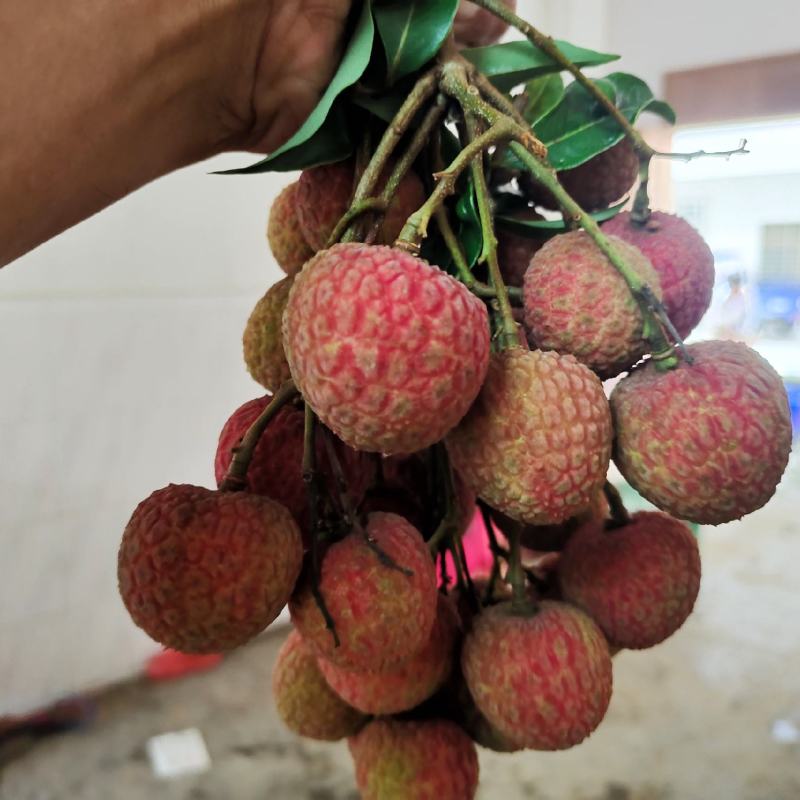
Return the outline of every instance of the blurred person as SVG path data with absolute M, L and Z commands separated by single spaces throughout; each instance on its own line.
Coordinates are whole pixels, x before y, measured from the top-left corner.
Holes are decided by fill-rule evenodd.
M 723 339 L 744 340 L 744 335 L 748 309 L 748 301 L 743 286 L 742 276 L 737 272 L 728 277 L 729 293 L 719 308 L 717 322 L 716 336 Z
M 328 83 L 340 59 L 343 35 L 351 0 L 139 0 L 130 3 L 117 0 L 0 0 L 0 267 L 157 177 L 230 149 L 269 152 L 286 140 L 304 121 Z

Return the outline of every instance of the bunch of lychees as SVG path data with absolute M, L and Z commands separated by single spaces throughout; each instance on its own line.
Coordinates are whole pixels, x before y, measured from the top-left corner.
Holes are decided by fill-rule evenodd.
M 710 305 L 714 259 L 698 233 L 679 217 L 649 211 L 641 190 L 635 208 L 599 225 L 588 211 L 604 210 L 632 189 L 647 155 L 635 131 L 577 167 L 555 171 L 519 107 L 464 62 L 450 39 L 369 153 L 308 168 L 278 196 L 270 212 L 267 239 L 286 276 L 257 303 L 244 332 L 244 357 L 251 376 L 269 392 L 236 410 L 222 429 L 215 460 L 217 490 L 172 484 L 142 501 L 125 530 L 119 557 L 120 591 L 134 621 L 160 643 L 185 652 L 215 652 L 239 646 L 266 628 L 288 603 L 294 628 L 274 665 L 273 692 L 279 714 L 294 732 L 320 740 L 348 739 L 364 798 L 462 800 L 474 796 L 479 776 L 475 743 L 501 751 L 566 749 L 583 741 L 601 723 L 612 696 L 612 653 L 654 646 L 674 633 L 690 615 L 700 586 L 698 543 L 684 520 L 716 525 L 755 511 L 771 498 L 787 462 L 792 437 L 782 381 L 766 361 L 740 342 L 682 343 Z M 494 564 L 490 574 L 471 576 L 462 542 L 478 499 Z M 515 18 L 498 0 L 483 0 L 455 26 L 461 41 L 486 43 L 486 20 Z M 624 477 L 659 510 L 629 515 L 606 478 L 612 456 Z M 469 264 L 464 203 L 448 199 L 460 190 L 472 203 L 483 243 Z M 462 148 L 444 169 L 444 139 L 456 130 Z M 549 208 L 562 210 L 565 226 L 540 225 Z M 608 399 L 602 381 L 625 373 Z M 490 174 L 506 153 L 517 160 Z M 501 216 L 519 224 L 494 229 Z

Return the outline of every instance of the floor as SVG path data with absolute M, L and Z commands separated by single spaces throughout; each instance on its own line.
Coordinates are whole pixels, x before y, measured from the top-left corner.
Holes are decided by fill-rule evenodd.
M 800 463 L 796 457 L 773 504 L 744 521 L 701 532 L 704 576 L 698 607 L 689 622 L 668 642 L 646 653 L 622 652 L 615 660 L 615 693 L 607 719 L 590 741 L 566 753 L 499 755 L 482 751 L 480 800 L 797 800 L 800 796 L 800 594 L 795 570 L 800 560 L 800 528 L 795 521 L 800 491 Z M 50 738 L 21 751 L 7 763 L 0 779 L 1 800 L 264 800 L 353 800 L 357 798 L 346 746 L 300 741 L 282 728 L 269 699 L 270 669 L 285 631 L 275 631 L 229 657 L 217 670 L 172 683 L 124 685 L 100 696 L 95 722 L 79 730 Z M 170 781 L 153 777 L 144 744 L 152 735 L 196 726 L 205 738 L 212 761 L 210 771 Z

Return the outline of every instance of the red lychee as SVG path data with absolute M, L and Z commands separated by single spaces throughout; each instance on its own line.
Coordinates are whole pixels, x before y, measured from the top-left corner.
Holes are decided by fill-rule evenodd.
M 507 23 L 487 10 L 468 0 L 462 0 L 454 20 L 453 31 L 457 46 L 462 48 L 483 47 L 497 42 L 508 29 Z M 517 0 L 503 0 L 504 5 L 516 12 Z
M 329 687 L 319 670 L 316 658 L 304 642 L 298 631 L 292 631 L 280 649 L 272 674 L 272 693 L 278 713 L 289 729 L 298 735 L 322 741 L 336 741 L 355 734 L 365 723 L 366 717 L 346 703 Z
M 255 448 L 246 476 L 248 491 L 270 497 L 287 507 L 300 527 L 304 540 L 308 538 L 309 514 L 307 492 L 302 473 L 304 422 L 304 411 L 292 406 L 284 406 L 269 423 Z M 269 395 L 247 402 L 234 412 L 222 429 L 215 458 L 215 475 L 218 485 L 223 481 L 232 459 L 234 450 L 251 425 L 260 415 L 272 399 Z M 336 453 L 342 466 L 353 502 L 358 504 L 372 481 L 374 467 L 369 456 L 349 448 L 338 440 L 334 440 Z M 330 484 L 332 478 L 328 466 L 326 449 L 321 439 L 322 433 L 318 431 L 317 456 L 319 471 Z
M 316 251 L 326 247 L 329 239 L 339 221 L 348 210 L 354 189 L 354 166 L 352 160 L 307 169 L 301 174 L 296 200 L 297 215 L 305 238 Z M 408 172 L 402 180 L 383 219 L 383 223 L 378 242 L 391 245 L 400 233 L 407 219 L 424 203 L 426 197 L 421 180 L 412 172 Z M 388 174 L 388 170 L 377 190 L 382 190 Z
M 391 454 L 416 452 L 441 439 L 464 415 L 477 394 L 486 372 L 489 352 L 489 331 L 486 307 L 454 278 L 401 250 L 380 246 L 341 243 L 315 256 L 295 280 L 283 319 L 283 340 L 292 375 L 303 396 L 324 423 L 344 441 L 357 449 Z
M 700 585 L 700 558 L 696 540 L 685 524 L 661 512 L 637 512 L 629 523 L 620 527 L 607 529 L 603 523 L 590 522 L 581 527 L 570 539 L 560 559 L 557 572 L 564 598 L 587 612 L 602 630 L 611 645 L 634 649 L 652 647 L 672 635 L 685 621 L 693 609 Z
M 293 279 L 288 277 L 273 285 L 258 302 L 250 315 L 243 334 L 243 353 L 246 366 L 252 378 L 268 390 L 274 392 L 290 377 L 289 369 L 283 348 L 281 328 L 282 317 Z
M 231 649 L 245 643 L 271 623 L 287 602 L 297 580 L 301 568 L 302 546 L 298 527 L 285 507 L 267 498 L 242 492 L 221 492 L 190 485 L 170 485 L 151 494 L 135 510 L 125 530 L 119 552 L 118 571 L 120 594 L 134 622 L 159 643 L 185 653 L 207 653 Z
M 267 228 L 267 238 L 274 257 L 281 268 L 290 276 L 296 274 L 314 253 L 302 233 L 296 211 L 296 200 L 299 183 L 295 181 L 283 189 L 271 206 Z
M 617 384 L 610 398 L 616 434 L 614 459 L 622 474 L 639 493 L 662 510 L 674 516 L 703 524 L 718 524 L 737 519 L 763 506 L 771 498 L 788 462 L 792 437 L 791 420 L 786 392 L 781 379 L 766 360 L 742 343 L 729 341 L 708 341 L 690 345 L 687 350 L 694 363 L 683 362 L 675 369 L 660 373 L 653 361 L 646 362 Z
M 624 139 L 615 145 L 578 166 L 571 169 L 558 171 L 557 177 L 562 186 L 573 199 L 586 211 L 594 211 L 606 208 L 631 191 L 638 177 L 639 163 L 633 146 L 628 139 Z M 558 203 L 552 194 L 528 175 L 524 175 L 521 182 L 525 194 L 536 204 L 549 209 L 558 209 Z
M 663 303 L 670 318 L 682 338 L 686 338 L 699 322 L 710 305 L 715 275 L 713 254 L 699 233 L 683 218 L 662 212 L 653 212 L 645 225 L 638 225 L 632 222 L 630 212 L 623 212 L 603 225 L 604 232 L 615 236 L 637 247 L 650 261 L 658 274 L 663 294 Z
M 467 735 L 453 723 L 444 720 L 404 721 L 389 719 L 378 719 L 371 723 L 348 741 L 355 766 L 357 784 L 363 800 L 473 800 L 477 789 L 479 769 L 476 748 Z
M 559 523 L 588 509 L 603 484 L 610 459 L 611 443 L 611 420 L 607 401 L 599 379 L 571 356 L 516 348 L 493 355 L 486 380 L 478 398 L 463 421 L 447 436 L 447 445 L 453 464 L 470 487 L 487 503 L 514 519 L 531 524 Z
M 639 306 L 624 279 L 588 235 L 583 231 L 574 231 L 553 237 L 534 256 L 525 277 L 524 292 L 525 324 L 529 337 L 539 348 L 572 354 L 604 379 L 612 377 L 629 368 L 643 356 L 647 348 L 643 335 L 643 317 Z M 619 250 L 635 273 L 642 278 L 660 299 L 661 293 L 656 272 L 639 250 L 621 240 L 610 237 L 612 244 Z
M 459 623 L 458 616 L 453 603 L 446 597 L 439 595 L 437 616 L 428 640 L 420 650 L 397 666 L 379 671 L 355 671 L 340 667 L 323 659 L 319 659 L 319 669 L 331 688 L 347 703 L 365 713 L 379 715 L 393 714 L 414 708 L 434 694 L 449 676 L 452 669 Z
M 600 630 L 585 613 L 564 603 L 543 601 L 533 615 L 516 615 L 509 604 L 494 605 L 477 617 L 465 641 L 462 656 L 462 667 L 467 684 L 478 708 L 499 732 L 521 746 L 541 750 L 562 750 L 578 744 L 597 728 L 604 716 L 611 698 L 612 680 L 611 660 L 607 643 Z
M 375 513 L 369 515 L 365 531 L 354 531 L 329 548 L 322 561 L 319 587 L 334 623 L 341 644 L 337 647 L 312 593 L 308 574 L 289 603 L 292 620 L 309 645 L 317 655 L 339 665 L 362 671 L 392 669 L 419 651 L 429 639 L 436 615 L 436 578 L 432 559 L 420 534 L 403 518 L 393 514 Z

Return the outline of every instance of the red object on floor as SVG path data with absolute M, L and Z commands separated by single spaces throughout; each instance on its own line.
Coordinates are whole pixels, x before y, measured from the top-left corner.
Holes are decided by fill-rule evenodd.
M 190 674 L 209 670 L 217 666 L 224 657 L 220 654 L 196 655 L 182 653 L 167 649 L 148 660 L 145 669 L 145 673 L 148 678 L 155 681 L 176 679 Z

